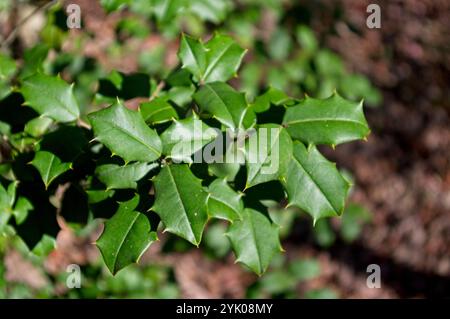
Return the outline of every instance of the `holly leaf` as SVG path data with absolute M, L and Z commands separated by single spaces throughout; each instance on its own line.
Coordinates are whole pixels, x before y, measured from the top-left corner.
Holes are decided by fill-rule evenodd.
M 194 95 L 194 99 L 199 106 L 201 110 L 210 114 L 224 125 L 230 128 L 249 128 L 255 123 L 255 113 L 248 106 L 245 98 L 245 94 L 238 92 L 226 83 L 216 82 L 214 83 L 206 84 L 199 89 Z
M 204 228 L 208 219 L 206 204 L 208 194 L 203 188 L 200 181 L 189 169 L 187 165 L 166 165 L 154 179 L 156 199 L 152 210 L 156 212 L 160 217 L 166 228 L 165 231 L 175 234 L 198 246 L 201 240 Z
M 289 164 L 292 154 L 292 142 L 290 137 L 284 128 L 276 124 L 265 124 L 258 127 L 256 134 L 251 135 L 246 144 L 246 155 L 247 177 L 246 188 L 250 187 L 273 180 L 278 180 L 281 175 L 285 173 Z
M 293 102 L 293 99 L 291 98 L 282 91 L 276 88 L 270 87 L 265 93 L 255 98 L 254 102 L 251 105 L 252 109 L 257 113 L 261 113 L 269 110 L 271 104 L 277 105 L 277 106 Z
M 204 83 L 209 83 L 217 81 L 222 81 L 224 82 L 235 76 L 243 58 L 247 50 L 242 48 L 229 36 L 217 34 L 205 44 L 207 65 L 202 79 Z
M 341 97 L 336 93 L 326 99 L 316 99 L 307 97 L 298 104 L 287 109 L 284 117 L 283 122 L 292 138 L 297 139 L 305 143 L 336 145 L 354 140 L 366 138 L 370 131 L 363 112 L 363 102 L 351 102 Z
M 107 190 L 114 189 L 137 189 L 137 182 L 150 172 L 153 169 L 160 165 L 157 163 L 138 163 L 129 164 L 124 166 L 113 164 L 107 164 L 101 165 L 96 168 L 95 173 L 99 180 L 107 186 Z
M 12 213 L 18 225 L 22 224 L 26 219 L 28 215 L 29 211 L 30 211 L 34 208 L 30 201 L 27 198 L 23 197 L 19 197 L 19 198 L 16 203 L 14 209 Z
M 241 218 L 241 213 L 244 208 L 243 203 L 241 199 L 242 195 L 233 190 L 228 184 L 225 179 L 217 179 L 212 182 L 208 188 L 209 195 L 207 204 L 208 206 L 208 213 L 210 217 L 227 220 L 228 221 L 233 222 L 233 221 Z
M 189 36 L 184 33 L 181 38 L 180 47 L 178 54 L 179 57 L 182 62 L 182 68 L 187 69 L 191 73 L 198 82 L 203 78 L 203 74 L 206 68 L 206 53 L 205 49 L 203 45 L 200 41 Z
M 241 165 L 238 163 L 215 162 L 214 162 L 208 165 L 208 172 L 209 174 L 220 178 L 224 178 L 228 181 L 234 181 L 234 180 L 240 169 Z
M 65 163 L 60 160 L 57 156 L 49 152 L 45 151 L 38 151 L 35 156 L 31 163 L 39 172 L 44 183 L 47 188 L 55 178 L 59 176 L 67 171 L 71 168 L 71 163 Z
M 224 178 L 228 181 L 234 181 L 241 167 L 241 164 L 244 164 L 244 157 L 244 153 L 241 146 L 240 147 L 240 142 L 233 142 L 227 147 L 226 151 L 222 154 L 218 154 L 217 160 L 213 161 L 212 163 L 208 164 L 208 172 L 209 174 L 220 178 Z M 220 142 L 217 138 L 217 143 L 220 144 Z
M 205 44 L 186 35 L 182 36 L 178 55 L 182 63 L 182 67 L 186 69 L 193 74 L 195 81 L 202 83 L 210 83 L 218 81 L 224 82 L 235 76 L 246 50 L 240 47 L 231 37 L 223 35 L 217 34 Z
M 24 105 L 28 105 L 41 115 L 49 117 L 60 122 L 71 122 L 76 120 L 80 114 L 79 107 L 73 92 L 73 85 L 70 85 L 60 78 L 37 73 L 23 80 L 21 91 L 25 99 Z
M 150 162 L 160 158 L 162 148 L 161 141 L 156 132 L 148 127 L 139 113 L 125 108 L 118 100 L 116 103 L 105 109 L 92 113 L 88 115 L 89 120 L 92 125 L 96 139 L 110 149 L 112 153 L 121 157 L 127 162 L 133 161 Z
M 275 254 L 282 250 L 278 235 L 279 229 L 278 225 L 271 223 L 269 219 L 258 211 L 251 209 L 245 209 L 242 214 L 242 220 L 238 220 L 230 225 L 227 235 L 231 242 L 234 251 L 237 257 L 236 261 L 245 265 L 258 275 L 262 275 L 266 270 Z
M 160 98 L 156 98 L 149 102 L 142 103 L 139 108 L 139 111 L 147 124 L 158 124 L 173 120 L 174 119 L 178 119 L 178 115 L 176 111 L 172 106 L 166 99 Z
M 48 129 L 53 122 L 51 118 L 45 117 L 38 117 L 31 120 L 25 124 L 24 131 L 25 132 L 30 135 L 34 137 L 39 137 L 45 134 Z
M 101 235 L 96 244 L 99 249 L 108 268 L 113 275 L 130 264 L 138 262 L 141 256 L 152 243 L 157 240 L 157 236 L 156 232 L 152 230 L 152 226 L 148 218 L 145 214 L 136 211 L 139 201 L 139 196 L 135 195 L 132 199 L 126 202 L 120 203 L 119 208 L 114 216 L 105 222 L 105 227 Z
M 318 220 L 323 217 L 337 216 L 342 214 L 350 186 L 350 184 L 340 173 L 337 169 L 335 164 L 329 161 L 312 145 L 307 149 L 301 142 L 294 143 L 293 156 L 290 162 L 287 170 L 281 180 L 284 185 L 288 195 L 289 202 L 288 206 L 294 205 L 299 207 L 310 214 L 314 218 L 314 223 Z
M 211 128 L 202 121 L 194 114 L 194 116 L 179 121 L 175 120 L 173 124 L 160 136 L 163 144 L 163 154 L 170 156 L 175 161 L 192 163 L 191 155 L 202 149 L 204 145 L 212 141 L 218 135 L 217 131 Z

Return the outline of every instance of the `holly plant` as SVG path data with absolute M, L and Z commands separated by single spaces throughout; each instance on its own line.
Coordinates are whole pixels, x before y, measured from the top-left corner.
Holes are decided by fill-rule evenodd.
M 53 248 L 52 239 L 61 223 L 79 228 L 97 219 L 104 220 L 104 229 L 96 243 L 106 265 L 113 274 L 139 259 L 162 232 L 172 233 L 196 246 L 200 246 L 205 228 L 212 219 L 225 220 L 228 226 L 224 234 L 229 240 L 238 261 L 259 275 L 263 274 L 276 254 L 282 250 L 279 237 L 280 226 L 270 218 L 265 201 L 276 201 L 286 207 L 294 206 L 309 214 L 315 223 L 322 218 L 342 215 L 351 184 L 333 163 L 322 155 L 319 146 L 326 145 L 333 147 L 343 143 L 367 138 L 369 128 L 363 113 L 363 103 L 348 100 L 335 93 L 324 99 L 291 97 L 273 86 L 252 100 L 247 100 L 246 92 L 239 92 L 232 86 L 246 51 L 229 36 L 217 33 L 207 42 L 182 34 L 178 52 L 180 65 L 165 78 L 157 81 L 136 75 L 130 86 L 129 75 L 113 72 L 100 83 L 96 97 L 98 110 L 85 115 L 86 105 L 80 105 L 74 93 L 74 85 L 29 65 L 21 69 L 6 55 L 0 57 L 0 77 L 5 93 L 0 103 L 1 137 L 0 232 L 9 236 L 18 236 L 36 253 Z M 127 105 L 126 100 L 143 87 L 147 94 L 136 109 Z

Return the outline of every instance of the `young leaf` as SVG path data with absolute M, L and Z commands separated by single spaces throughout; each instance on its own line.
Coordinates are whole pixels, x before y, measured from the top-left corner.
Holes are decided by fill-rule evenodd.
M 278 179 L 286 170 L 289 164 L 292 154 L 292 142 L 290 137 L 284 128 L 276 124 L 265 124 L 258 127 L 257 133 L 252 135 L 247 142 L 246 153 L 247 177 L 246 188 L 252 187 L 258 184 Z
M 136 189 L 137 185 L 136 182 L 143 178 L 149 171 L 159 166 L 159 164 L 155 163 L 141 163 L 136 163 L 130 164 L 123 166 L 112 164 L 107 164 L 101 165 L 96 168 L 95 173 L 99 180 L 106 185 L 107 189 Z
M 150 244 L 157 240 L 156 232 L 152 231 L 152 226 L 147 216 L 135 210 L 139 202 L 139 196 L 136 194 L 134 198 L 126 202 L 120 203 L 119 209 L 113 217 L 106 222 L 104 230 L 96 244 L 99 249 L 108 268 L 113 275 L 130 264 L 137 262 Z
M 55 155 L 49 152 L 45 151 L 38 151 L 35 156 L 31 163 L 39 172 L 44 183 L 47 188 L 55 178 L 67 171 L 71 168 L 71 163 L 64 163 Z
M 226 126 L 230 128 L 249 128 L 255 123 L 255 114 L 247 105 L 244 93 L 237 92 L 230 86 L 225 83 L 215 82 L 216 83 L 206 84 L 200 88 L 200 90 L 194 94 L 194 98 L 201 110 L 207 112 Z
M 204 228 L 208 219 L 206 204 L 207 198 L 207 194 L 202 187 L 201 182 L 189 169 L 187 165 L 166 165 L 154 179 L 156 198 L 155 203 L 152 209 L 159 215 L 166 228 L 165 231 L 173 233 L 187 240 L 198 247 L 201 240 Z
M 97 140 L 98 140 L 110 149 L 112 153 L 121 157 L 127 162 L 133 161 L 150 162 L 160 158 L 162 148 L 161 141 L 156 132 L 148 127 L 139 113 L 126 108 L 118 101 L 116 103 L 105 109 L 87 115 L 92 126 Z
M 24 96 L 25 100 L 24 104 L 29 106 L 35 110 L 40 114 L 51 118 L 60 122 L 69 122 L 74 121 L 79 117 L 80 113 L 78 104 L 73 93 L 73 85 L 70 85 L 60 78 L 37 73 L 23 80 L 21 91 Z
M 281 179 L 287 192 L 289 200 L 289 205 L 295 205 L 307 212 L 312 216 L 315 222 L 323 217 L 336 216 L 341 215 L 343 210 L 350 185 L 350 183 L 344 179 L 337 169 L 335 164 L 329 161 L 324 157 L 320 153 L 315 146 L 311 145 L 308 149 L 299 141 L 294 144 L 293 156 L 286 172 Z
M 370 131 L 364 115 L 362 102 L 351 102 L 341 97 L 336 93 L 326 99 L 316 99 L 308 97 L 295 106 L 289 107 L 286 111 L 283 121 L 292 138 L 301 140 L 306 143 L 336 145 L 354 140 L 366 138 Z
M 163 123 L 169 121 L 173 119 L 178 119 L 178 114 L 172 106 L 168 101 L 162 98 L 156 98 L 149 102 L 142 103 L 139 108 L 139 111 L 147 124 L 158 124 Z
M 244 207 L 241 199 L 242 195 L 234 191 L 227 183 L 225 179 L 217 179 L 212 182 L 208 188 L 209 195 L 208 200 L 208 215 L 214 218 L 223 219 L 232 222 L 237 219 L 241 219 L 241 213 Z
M 218 134 L 215 130 L 211 128 L 194 115 L 194 116 L 179 121 L 175 120 L 173 124 L 160 136 L 163 144 L 163 154 L 170 156 L 173 159 L 177 161 L 192 162 L 191 157 L 192 154 L 202 149 L 202 147 L 213 140 Z
M 238 220 L 231 224 L 227 235 L 231 242 L 234 251 L 237 257 L 236 261 L 244 264 L 257 274 L 262 275 L 266 270 L 270 263 L 272 258 L 277 252 L 282 251 L 278 233 L 279 231 L 278 225 L 271 223 L 268 218 L 256 210 L 250 209 L 245 209 L 242 214 L 242 220 Z

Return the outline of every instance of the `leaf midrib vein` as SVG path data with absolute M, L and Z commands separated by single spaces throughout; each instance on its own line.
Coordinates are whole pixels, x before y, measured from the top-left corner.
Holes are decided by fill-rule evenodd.
M 134 140 L 143 145 L 154 153 L 159 156 L 160 154 L 154 147 L 149 144 L 146 144 L 145 141 L 144 141 L 139 138 L 135 136 L 130 132 L 122 127 L 115 124 L 115 122 L 109 121 L 105 121 L 105 123 L 107 123 L 111 125 L 111 129 L 116 129 L 126 135 L 130 137 Z
M 367 126 L 362 122 L 354 120 L 337 118 L 319 118 L 317 119 L 301 119 L 289 121 L 288 121 L 285 123 L 289 125 L 294 124 L 304 123 L 313 122 L 346 122 L 356 124 L 365 128 Z
M 168 168 L 169 175 L 176 191 L 177 199 L 179 200 L 177 200 L 180 204 L 184 213 L 183 217 L 185 217 L 183 219 L 187 220 L 187 224 L 189 225 L 189 230 L 191 231 L 191 235 L 192 235 L 195 241 L 197 241 L 196 237 L 193 230 L 189 220 L 187 211 L 180 194 L 180 192 L 173 176 L 169 165 Z
M 204 80 L 208 79 L 207 78 L 215 67 L 216 65 L 219 61 L 230 48 L 233 44 L 231 41 L 225 48 L 213 62 L 207 68 L 203 77 Z
M 319 184 L 314 180 L 310 174 L 295 156 L 294 157 L 295 160 L 308 177 L 318 189 L 332 209 L 336 212 L 334 213 L 338 213 L 338 211 L 331 202 L 328 198 L 326 194 Z
M 115 255 L 116 257 L 114 261 L 114 272 L 115 272 L 117 264 L 119 254 L 122 247 L 128 237 L 129 233 L 134 225 L 136 221 L 139 216 L 139 213 L 135 211 L 136 215 L 128 227 L 119 245 Z

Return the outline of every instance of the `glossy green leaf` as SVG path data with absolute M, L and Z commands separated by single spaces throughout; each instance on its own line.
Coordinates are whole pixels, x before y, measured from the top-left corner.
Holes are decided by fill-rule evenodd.
M 208 165 L 208 172 L 209 174 L 217 177 L 226 179 L 228 181 L 234 181 L 241 167 L 244 163 L 244 158 L 245 160 L 243 149 L 235 143 L 231 143 L 228 147 L 224 154 L 223 153 L 218 156 L 216 161 L 214 161 Z M 242 161 L 237 160 L 242 158 Z
M 231 224 L 227 235 L 231 242 L 234 251 L 237 257 L 236 261 L 244 264 L 257 274 L 261 275 L 265 272 L 273 257 L 276 253 L 282 251 L 278 233 L 279 229 L 278 225 L 271 223 L 269 219 L 259 212 L 252 209 L 245 209 L 242 214 L 242 220 L 238 220 Z
M 217 179 L 211 183 L 208 188 L 209 195 L 208 200 L 208 215 L 214 218 L 223 219 L 232 222 L 236 220 L 241 218 L 241 213 L 244 207 L 241 199 L 242 195 L 233 190 L 227 183 L 225 179 Z
M 160 136 L 163 144 L 163 154 L 170 156 L 175 161 L 192 163 L 191 155 L 202 149 L 202 147 L 213 140 L 218 135 L 217 131 L 211 128 L 202 121 L 196 116 L 193 116 L 179 121 L 175 120 L 173 124 Z
M 240 47 L 231 37 L 223 35 L 217 34 L 205 44 L 207 65 L 204 73 L 202 79 L 204 83 L 209 83 L 217 81 L 222 81 L 224 82 L 235 76 L 237 71 L 246 52 L 246 50 Z
M 168 101 L 162 98 L 156 98 L 149 102 L 142 103 L 139 108 L 139 110 L 146 123 L 151 124 L 156 124 L 163 123 L 169 121 L 173 119 L 178 119 L 178 114 L 172 106 Z
M 255 98 L 255 101 L 251 105 L 252 109 L 257 113 L 265 112 L 265 111 L 269 110 L 271 104 L 278 105 L 276 106 L 294 102 L 293 99 L 289 97 L 286 93 L 274 87 L 270 87 L 265 93 Z
M 113 190 L 86 190 L 86 193 L 88 197 L 88 200 L 89 204 L 94 204 L 99 203 L 111 197 L 115 194 L 115 191 Z
M 337 216 L 342 214 L 350 185 L 344 178 L 337 169 L 335 164 L 329 161 L 312 145 L 308 149 L 301 143 L 297 141 L 294 145 L 293 155 L 288 168 L 282 179 L 284 185 L 288 195 L 289 202 L 289 206 L 295 205 L 307 212 L 312 216 L 315 222 L 319 219 L 323 217 Z
M 31 163 L 39 172 L 44 183 L 47 188 L 55 178 L 69 170 L 71 167 L 71 163 L 64 163 L 55 155 L 49 152 L 45 151 L 38 151 L 35 156 Z
M 223 163 L 216 162 L 218 163 L 214 162 L 208 165 L 208 173 L 219 178 L 223 178 L 227 180 L 228 181 L 234 181 L 234 180 L 240 169 L 241 165 L 238 163 L 229 163 L 221 162 Z
M 126 202 L 120 203 L 119 209 L 113 217 L 105 222 L 105 227 L 101 235 L 96 244 L 99 249 L 108 268 L 112 274 L 116 274 L 117 272 L 130 264 L 138 262 L 141 256 L 152 243 L 157 240 L 157 236 L 152 227 L 148 218 L 145 214 L 136 211 L 139 201 L 139 196 L 136 194 L 134 198 Z
M 344 99 L 337 94 L 333 94 L 330 98 L 324 99 L 306 98 L 296 105 L 287 109 L 283 121 L 292 138 L 301 140 L 306 143 L 336 145 L 354 140 L 366 138 L 370 131 L 363 112 L 363 106 L 362 102 L 352 102 Z
M 274 180 L 278 180 L 280 176 L 286 172 L 292 155 L 292 142 L 290 137 L 284 128 L 276 124 L 265 124 L 258 127 L 255 133 L 248 140 L 246 146 L 246 154 L 247 176 L 246 188 L 254 186 L 258 184 Z
M 190 71 L 193 75 L 196 81 L 202 83 L 209 83 L 219 81 L 226 81 L 235 76 L 246 50 L 242 49 L 231 37 L 219 34 L 215 34 L 213 38 L 205 44 L 197 40 L 185 35 L 182 36 L 178 55 L 182 63 L 183 67 Z
M 46 132 L 53 122 L 51 118 L 45 117 L 40 117 L 33 119 L 26 124 L 24 130 L 26 133 L 34 137 L 39 137 L 45 134 Z
M 208 197 L 207 193 L 203 188 L 200 181 L 189 169 L 187 165 L 180 164 L 178 165 L 166 165 L 154 179 L 156 198 L 155 203 L 152 210 L 156 212 L 160 217 L 165 226 L 165 231 L 175 234 L 198 246 L 201 240 L 204 228 L 208 219 L 206 202 Z
M 37 73 L 23 80 L 21 91 L 24 96 L 25 100 L 24 104 L 29 106 L 35 110 L 40 114 L 51 118 L 60 122 L 68 122 L 75 121 L 80 115 L 79 107 L 73 92 L 73 85 L 70 85 L 60 78 Z
M 92 125 L 96 139 L 109 148 L 112 153 L 121 157 L 127 162 L 133 161 L 150 162 L 160 158 L 162 148 L 161 141 L 156 132 L 148 127 L 139 113 L 125 108 L 121 103 L 117 102 L 109 107 L 88 115 L 89 120 Z
M 33 206 L 29 200 L 25 197 L 19 197 L 19 198 L 16 203 L 14 209 L 12 213 L 15 218 L 17 224 L 19 225 L 23 223 L 26 219 L 28 215 L 29 211 L 33 210 Z
M 178 54 L 179 57 L 182 62 L 182 67 L 186 69 L 193 74 L 194 78 L 198 81 L 202 80 L 206 65 L 206 54 L 205 49 L 202 43 L 198 40 L 191 37 L 187 35 L 183 34 L 181 38 L 180 47 Z
M 255 123 L 255 114 L 248 106 L 245 98 L 245 94 L 238 92 L 225 83 L 216 82 L 203 85 L 199 91 L 195 93 L 194 98 L 201 110 L 210 114 L 226 126 L 230 128 L 249 128 Z
M 141 163 L 137 162 L 137 163 L 128 164 L 124 166 L 113 164 L 107 164 L 101 165 L 96 168 L 95 173 L 99 180 L 107 186 L 107 190 L 112 189 L 136 189 L 137 185 L 137 182 L 150 172 L 153 169 L 160 165 L 157 163 Z
M 24 61 L 23 68 L 20 74 L 20 79 L 24 79 L 38 72 L 43 72 L 44 68 L 44 62 L 48 56 L 49 48 L 47 44 L 41 43 L 30 48 L 25 50 L 24 55 Z

